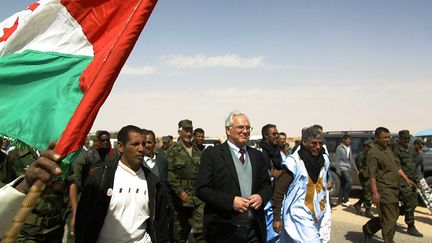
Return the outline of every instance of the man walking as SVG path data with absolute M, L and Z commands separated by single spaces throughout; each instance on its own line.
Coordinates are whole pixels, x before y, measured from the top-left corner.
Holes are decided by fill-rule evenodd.
M 416 164 L 411 155 L 408 148 L 410 141 L 411 136 L 408 130 L 400 130 L 399 133 L 399 141 L 394 147 L 394 153 L 397 159 L 399 160 L 401 168 L 411 181 L 417 184 L 419 184 L 420 179 L 417 173 Z M 416 229 L 415 224 L 414 211 L 417 206 L 418 202 L 417 192 L 416 187 L 411 187 L 405 182 L 401 180 L 400 187 L 401 199 L 404 205 L 405 209 L 405 222 L 408 226 L 407 233 L 413 236 L 422 237 L 423 235 Z
M 327 175 L 329 168 L 330 162 L 323 148 L 322 135 L 321 131 L 314 127 L 308 127 L 302 134 L 302 143 L 299 149 L 289 156 L 283 163 L 283 172 L 276 182 L 272 200 L 274 212 L 274 218 L 273 227 L 276 232 L 280 233 L 280 238 L 281 242 L 327 242 L 330 240 L 331 224 L 331 213 L 329 193 L 327 189 Z
M 118 149 L 121 154 L 120 160 L 95 169 L 89 176 L 84 186 L 78 206 L 76 220 L 76 243 L 99 242 L 115 243 L 126 242 L 158 242 L 156 236 L 156 225 L 157 219 L 156 209 L 159 204 L 160 179 L 150 171 L 147 167 L 143 166 L 144 158 L 145 137 L 142 129 L 131 125 L 122 128 L 118 134 Z
M 192 143 L 192 134 L 193 128 L 192 121 L 186 119 L 180 121 L 178 124 L 179 141 L 169 148 L 167 152 L 168 166 L 168 180 L 171 187 L 174 192 L 173 201 L 176 212 L 176 217 L 174 223 L 174 242 L 186 242 L 192 229 L 193 238 L 197 241 L 202 241 L 203 213 L 204 203 L 196 197 L 194 187 L 197 176 L 200 163 L 201 153 Z
M 263 126 L 261 130 L 262 138 L 259 143 L 261 150 L 268 165 L 270 169 L 269 174 L 273 182 L 282 172 L 282 162 L 285 155 L 281 150 L 278 144 L 278 131 L 276 125 L 268 124 Z M 270 199 L 265 205 L 264 209 L 266 214 L 267 238 L 267 242 L 275 242 L 279 240 L 279 234 L 273 230 L 272 224 L 273 222 L 273 212 L 272 207 Z
M 352 188 L 352 178 L 351 174 L 353 168 L 358 175 L 358 172 L 352 153 L 350 145 L 351 141 L 349 134 L 345 134 L 342 139 L 342 143 L 336 148 L 335 158 L 336 172 L 339 177 L 340 177 L 341 181 L 341 185 L 339 193 L 338 204 L 342 204 L 344 206 L 350 206 L 349 198 L 350 192 Z
M 246 145 L 250 136 L 251 128 L 249 120 L 245 114 L 238 112 L 231 112 L 225 122 L 225 131 L 228 139 L 225 143 L 206 149 L 202 156 L 200 168 L 196 184 L 197 196 L 205 202 L 204 228 L 205 238 L 208 242 L 233 242 L 237 243 L 266 242 L 266 230 L 263 207 L 271 196 L 270 180 L 267 172 L 268 166 L 263 157 L 262 153 Z
M 172 216 L 173 212 L 172 203 L 172 193 L 167 179 L 168 175 L 168 163 L 165 157 L 155 152 L 156 138 L 155 133 L 151 130 L 144 130 L 145 141 L 144 154 L 144 166 L 151 170 L 159 179 L 161 184 L 160 193 L 160 203 L 157 208 L 158 208 L 157 214 L 159 218 L 156 229 L 157 235 L 157 241 L 162 243 L 167 242 L 171 242 L 172 236 Z
M 399 214 L 399 207 L 398 202 L 399 198 L 400 176 L 404 179 L 408 186 L 414 186 L 413 182 L 409 180 L 396 161 L 393 153 L 389 147 L 390 136 L 390 132 L 387 128 L 379 127 L 375 131 L 375 135 L 376 145 L 371 148 L 367 155 L 367 171 L 370 181 L 373 202 L 377 207 L 379 217 L 375 217 L 369 220 L 363 227 L 363 232 L 367 243 L 372 237 L 372 235 L 381 230 L 383 238 L 385 243 L 393 243 L 393 241 L 396 229 L 396 224 Z
M 277 142 L 278 136 L 278 132 L 276 126 L 272 124 L 268 124 L 263 126 L 261 130 L 262 138 L 259 144 L 265 159 L 271 169 L 270 174 L 271 177 L 275 177 L 279 176 L 281 172 L 282 160 L 281 150 L 280 150 Z
M 374 144 L 372 140 L 366 140 L 363 144 L 363 150 L 359 154 L 356 159 L 356 164 L 359 171 L 359 176 L 360 182 L 362 186 L 362 193 L 359 200 L 354 204 L 355 210 L 356 208 L 357 213 L 361 214 L 361 207 L 364 203 L 365 211 L 364 216 L 372 218 L 373 216 L 371 210 L 372 200 L 371 191 L 368 174 L 366 170 L 367 170 L 367 166 L 366 162 L 367 158 L 366 156 L 370 149 Z

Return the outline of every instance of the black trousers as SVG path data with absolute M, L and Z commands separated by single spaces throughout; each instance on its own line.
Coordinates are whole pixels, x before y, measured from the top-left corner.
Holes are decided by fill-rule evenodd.
M 228 224 L 218 224 L 218 233 L 206 235 L 206 241 L 209 243 L 263 243 L 262 238 L 260 232 L 256 223 L 252 225 L 243 226 L 239 226 Z

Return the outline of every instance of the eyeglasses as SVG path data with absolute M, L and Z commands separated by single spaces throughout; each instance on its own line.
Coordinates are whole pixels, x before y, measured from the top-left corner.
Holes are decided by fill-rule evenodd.
M 272 136 L 277 136 L 279 134 L 276 132 L 270 133 Z
M 246 131 L 251 131 L 254 129 L 250 126 L 239 125 L 239 126 L 232 127 L 235 129 L 239 131 L 242 131 L 246 129 Z

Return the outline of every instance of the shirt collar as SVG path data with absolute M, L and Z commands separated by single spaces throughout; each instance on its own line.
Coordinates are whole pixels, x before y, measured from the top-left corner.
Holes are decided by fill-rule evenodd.
M 144 161 L 152 160 L 156 160 L 156 155 L 155 152 L 152 158 L 151 158 L 147 156 L 144 156 Z
M 227 142 L 230 148 L 237 154 L 239 154 L 240 148 L 239 148 L 230 141 L 228 139 Z M 247 147 L 246 145 L 241 148 L 246 152 L 247 152 Z

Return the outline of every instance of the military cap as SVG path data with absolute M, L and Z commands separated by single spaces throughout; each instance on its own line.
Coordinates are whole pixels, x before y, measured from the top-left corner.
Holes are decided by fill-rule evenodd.
M 399 136 L 403 138 L 410 138 L 410 134 L 408 130 L 402 130 L 400 131 L 399 132 Z
M 414 144 L 426 145 L 424 144 L 426 143 L 422 140 L 424 139 L 418 138 L 414 140 Z
M 186 128 L 191 128 L 191 129 L 193 128 L 192 121 L 187 119 L 183 119 L 185 120 L 181 120 L 178 124 L 179 129 L 181 128 L 185 129 Z
M 374 141 L 372 140 L 365 140 L 363 143 L 364 146 L 372 147 L 374 145 Z
M 164 143 L 168 143 L 170 139 L 169 136 L 163 136 L 162 139 L 163 144 Z

